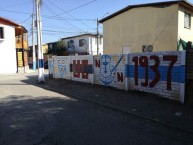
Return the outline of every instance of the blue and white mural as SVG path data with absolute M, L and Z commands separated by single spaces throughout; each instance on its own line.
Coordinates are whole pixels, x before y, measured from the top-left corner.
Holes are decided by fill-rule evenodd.
M 125 55 L 121 54 L 122 55 L 108 55 L 96 56 L 94 60 L 95 60 L 95 66 L 94 64 L 95 70 L 95 81 L 99 84 L 101 84 L 107 86 L 113 86 L 115 87 L 124 89 L 124 77 L 125 59 Z M 120 85 L 121 84 L 123 85 Z

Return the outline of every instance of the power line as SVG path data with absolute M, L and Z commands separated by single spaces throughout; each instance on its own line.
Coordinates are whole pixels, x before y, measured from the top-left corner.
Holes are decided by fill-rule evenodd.
M 56 5 L 56 4 L 49 0 L 46 0 L 56 7 L 71 17 L 77 20 L 77 18 L 65 11 L 63 11 L 63 9 Z M 84 25 L 88 27 L 91 27 L 81 21 L 78 20 L 78 22 L 79 22 Z
M 84 30 L 80 28 L 79 28 L 71 23 L 66 21 L 65 19 L 61 19 L 63 20 L 68 24 L 75 28 L 75 29 Z M 47 4 L 43 2 L 45 6 L 49 7 L 47 5 Z M 53 11 L 52 10 L 52 12 L 53 12 Z M 54 13 L 55 13 L 55 12 L 54 11 Z
M 54 30 L 50 30 L 44 29 L 41 31 L 48 32 L 59 33 L 57 32 L 61 33 L 83 33 L 81 32 L 74 32 L 66 31 Z
M 72 19 L 73 18 L 68 18 L 58 17 L 46 15 L 42 15 L 43 18 L 52 19 L 60 20 L 64 20 L 79 21 L 93 21 L 96 19 L 80 19 L 76 18 Z M 3 11 L 13 13 L 25 14 L 26 15 L 31 15 L 31 13 L 28 13 L 20 11 L 16 11 L 3 9 L 0 9 L 0 11 Z
M 91 1 L 87 3 L 81 5 L 77 7 L 71 9 L 67 11 L 64 11 L 64 12 L 54 16 L 59 16 L 67 12 L 67 13 L 75 10 L 90 4 L 98 0 L 94 0 L 92 1 Z
M 30 13 L 22 12 L 9 10 L 4 9 L 0 9 L 0 11 L 10 12 L 15 13 L 25 14 L 28 15 L 32 13 Z
M 30 15 L 31 16 L 22 22 L 21 23 L 21 24 L 25 23 L 29 20 L 30 20 L 32 16 Z
M 76 18 L 77 19 L 69 18 L 58 17 L 50 16 L 45 16 L 43 17 L 49 19 L 62 20 L 75 21 L 96 21 L 96 19 L 82 19 L 84 18 L 80 19 Z

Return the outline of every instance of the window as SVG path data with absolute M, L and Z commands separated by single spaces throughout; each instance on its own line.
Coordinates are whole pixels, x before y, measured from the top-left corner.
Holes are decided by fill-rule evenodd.
M 4 28 L 2 27 L 0 27 L 0 39 L 4 39 Z
M 142 48 L 142 52 L 153 52 L 153 45 L 143 45 Z
M 85 43 L 85 40 L 84 39 L 80 39 L 79 42 L 79 47 L 83 47 Z
M 191 14 L 185 13 L 184 16 L 184 28 L 190 29 L 191 27 Z

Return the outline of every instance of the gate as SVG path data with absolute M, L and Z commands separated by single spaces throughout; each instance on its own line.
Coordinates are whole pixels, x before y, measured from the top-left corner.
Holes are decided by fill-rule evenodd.
M 186 46 L 186 102 L 191 103 L 189 104 L 193 104 L 193 48 L 191 48 L 191 46 L 192 42 L 188 42 Z

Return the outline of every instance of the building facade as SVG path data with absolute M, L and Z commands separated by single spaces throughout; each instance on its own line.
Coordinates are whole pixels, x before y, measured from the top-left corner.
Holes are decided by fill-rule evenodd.
M 18 72 L 19 68 L 19 67 L 26 68 L 24 67 L 29 65 L 28 64 L 26 60 L 26 65 L 24 62 L 25 57 L 27 60 L 27 55 L 25 56 L 24 57 L 23 47 L 28 48 L 27 39 L 27 35 L 26 38 L 25 45 L 24 42 L 24 38 L 19 36 L 27 33 L 27 30 L 23 27 L 16 23 L 4 18 L 0 17 L 0 73 L 14 73 Z M 18 49 L 21 49 L 21 51 L 18 51 Z M 22 53 L 17 53 L 20 52 Z
M 97 55 L 97 45 L 98 47 L 98 54 L 103 54 L 103 36 L 101 35 L 100 34 L 97 41 L 97 34 L 86 33 L 84 34 L 70 37 L 62 38 L 62 42 L 63 40 L 67 45 L 67 53 L 68 51 L 69 55 L 80 54 L 80 55 L 82 54 Z M 98 42 L 98 46 L 97 44 Z
M 124 53 L 147 52 L 170 51 L 177 51 L 178 42 L 180 38 L 186 41 L 193 41 L 192 17 L 193 15 L 193 5 L 185 1 L 175 1 L 154 3 L 129 6 L 119 11 L 100 20 L 99 22 L 103 23 L 104 49 L 104 54 Z
M 28 44 L 28 35 L 27 31 L 24 27 L 20 26 L 16 28 L 15 29 L 15 34 L 16 38 L 15 39 L 16 45 L 16 49 L 17 65 L 17 72 L 19 73 L 23 73 L 27 71 L 28 69 L 29 71 L 28 59 L 29 61 L 28 52 L 29 51 Z

